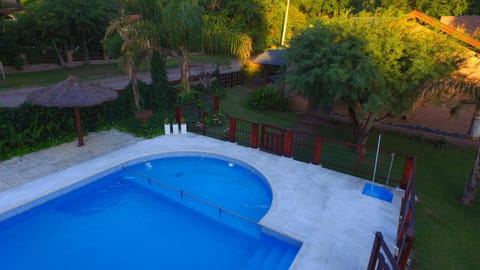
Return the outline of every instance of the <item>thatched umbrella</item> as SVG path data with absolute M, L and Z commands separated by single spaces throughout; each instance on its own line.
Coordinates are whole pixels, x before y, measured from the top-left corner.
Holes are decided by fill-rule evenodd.
M 42 106 L 49 107 L 72 108 L 74 109 L 79 146 L 84 146 L 80 116 L 80 107 L 87 107 L 97 105 L 107 101 L 112 100 L 118 97 L 118 93 L 114 90 L 98 85 L 90 84 L 85 82 L 81 82 L 78 78 L 71 76 L 59 84 L 36 91 L 30 94 L 27 99 L 30 103 Z

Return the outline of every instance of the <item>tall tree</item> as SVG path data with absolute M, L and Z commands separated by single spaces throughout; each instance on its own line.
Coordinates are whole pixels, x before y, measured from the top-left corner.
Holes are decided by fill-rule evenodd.
M 123 41 L 121 51 L 120 64 L 124 66 L 127 72 L 132 85 L 132 88 L 135 106 L 137 111 L 141 111 L 140 101 L 140 97 L 137 77 L 136 72 L 137 65 L 143 61 L 151 52 L 151 47 L 149 44 L 148 39 L 150 32 L 148 28 L 141 19 L 139 15 L 126 15 L 128 16 L 123 16 L 111 22 L 106 31 L 105 38 L 106 38 L 115 33 L 119 34 Z
M 190 91 L 190 73 L 188 61 L 189 54 L 189 50 L 198 50 L 201 48 L 201 44 L 202 18 L 203 14 L 197 0 L 180 0 L 176 1 L 168 1 L 165 8 L 165 13 L 163 17 L 163 21 L 167 35 L 166 36 L 166 45 L 170 48 L 180 50 L 182 56 L 181 75 L 181 79 L 186 91 Z
M 462 15 L 466 13 L 468 9 L 468 0 L 445 1 L 443 0 L 416 0 L 411 3 L 411 7 L 419 10 L 431 16 L 436 17 L 453 15 L 456 16 Z
M 82 0 L 73 0 L 65 1 L 63 0 L 58 4 L 63 6 L 62 14 L 56 14 L 62 17 L 66 25 L 71 29 L 71 33 L 76 36 L 76 38 L 79 42 L 83 52 L 85 64 L 89 62 L 89 45 L 93 42 L 97 42 L 101 40 L 110 21 L 119 15 L 119 6 L 115 0 L 86 1 Z
M 162 27 L 163 6 L 161 2 L 156 0 L 138 0 L 136 3 L 136 8 L 144 21 L 150 29 L 150 40 L 153 51 L 150 63 L 150 70 L 152 81 L 150 92 L 146 98 L 150 104 L 154 107 L 165 109 L 170 108 L 175 104 L 175 89 L 169 85 L 166 67 L 166 60 L 162 46 L 164 44 L 165 36 Z
M 239 30 L 234 28 L 229 27 L 227 18 L 223 16 L 205 16 L 202 8 L 199 4 L 197 0 L 179 0 L 175 1 L 168 1 L 164 9 L 163 22 L 163 30 L 165 33 L 165 44 L 168 48 L 180 50 L 182 56 L 181 75 L 185 91 L 190 91 L 189 51 L 204 49 L 208 51 L 222 51 L 231 53 L 239 56 L 244 59 L 248 56 L 251 50 L 251 39 Z
M 90 1 L 76 0 L 50 0 L 46 1 L 38 0 L 22 1 L 25 6 L 25 10 L 19 17 L 19 25 L 23 27 L 21 32 L 27 35 L 23 40 L 25 47 L 33 48 L 41 48 L 45 50 L 52 48 L 56 51 L 59 57 L 59 61 L 63 64 L 64 60 L 60 55 L 60 51 L 66 51 L 68 60 L 72 60 L 72 52 L 74 48 L 78 46 L 82 48 L 84 53 L 84 58 L 88 63 L 88 45 L 93 44 L 99 46 L 100 41 L 110 20 L 119 15 L 119 4 L 114 0 L 94 0 Z
M 206 16 L 218 16 L 226 18 L 229 26 L 234 28 L 239 31 L 244 33 L 251 37 L 253 42 L 253 50 L 262 51 L 266 46 L 270 45 L 267 40 L 268 30 L 267 9 L 275 9 L 277 0 L 232 0 L 228 1 L 212 0 L 200 0 L 200 4 L 204 7 Z
M 467 14 L 470 15 L 480 15 L 480 1 L 476 0 L 468 0 L 468 7 Z
M 412 109 L 420 93 L 417 87 L 426 81 L 446 76 L 454 70 L 456 57 L 453 53 L 455 47 L 442 35 L 428 31 L 413 23 L 401 18 L 395 18 L 395 14 L 389 12 L 385 14 L 368 14 L 360 16 L 352 16 L 344 15 L 327 20 L 322 20 L 291 41 L 291 45 L 287 55 L 288 61 L 295 69 L 287 75 L 290 85 L 308 97 L 322 99 L 332 104 L 343 103 L 353 124 L 354 142 L 362 145 L 366 143 L 369 131 L 377 124 L 390 117 L 401 115 Z

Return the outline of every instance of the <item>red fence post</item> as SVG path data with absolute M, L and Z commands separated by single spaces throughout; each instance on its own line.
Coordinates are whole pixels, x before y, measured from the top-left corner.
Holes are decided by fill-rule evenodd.
M 408 262 L 415 238 L 413 235 L 407 235 L 406 241 L 402 250 L 401 254 L 399 254 L 398 263 L 400 269 L 406 269 L 406 266 Z
M 401 224 L 397 233 L 397 245 L 400 245 L 403 241 L 406 236 L 406 234 L 410 224 L 411 214 L 413 210 L 409 207 L 409 208 L 406 213 L 400 213 L 403 215 Z
M 365 150 L 365 146 L 363 146 L 357 145 L 359 146 L 355 146 L 355 148 L 358 152 L 357 163 L 356 161 L 355 175 L 357 176 L 359 175 L 360 167 L 363 157 Z
M 285 130 L 284 145 L 283 149 L 284 155 L 284 156 L 289 157 L 291 157 L 293 152 L 293 130 L 289 129 L 287 130 Z
M 235 142 L 236 140 L 236 118 L 231 117 L 229 123 L 229 141 L 231 142 Z
M 322 150 L 323 142 L 323 137 L 316 137 L 315 139 L 314 152 L 313 156 L 312 161 L 313 164 L 318 165 L 320 164 Z
M 255 122 L 253 124 L 252 122 L 251 137 L 251 147 L 254 148 L 258 148 L 258 144 L 259 124 Z
M 219 110 L 219 98 L 218 96 L 214 96 L 214 111 L 216 114 Z
M 407 156 L 405 163 L 404 171 L 402 180 L 400 186 L 400 188 L 404 189 L 407 187 L 411 174 L 412 174 L 413 166 L 415 159 L 413 156 Z
M 182 114 L 182 107 L 178 105 L 176 107 L 176 121 L 177 123 L 181 123 L 183 117 Z

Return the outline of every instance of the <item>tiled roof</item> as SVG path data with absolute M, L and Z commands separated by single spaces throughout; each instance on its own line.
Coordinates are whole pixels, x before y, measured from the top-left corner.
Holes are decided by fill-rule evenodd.
M 463 29 L 467 34 L 472 35 L 476 32 L 474 31 L 480 31 L 480 16 L 442 16 L 440 21 L 445 24 L 455 28 L 458 30 Z

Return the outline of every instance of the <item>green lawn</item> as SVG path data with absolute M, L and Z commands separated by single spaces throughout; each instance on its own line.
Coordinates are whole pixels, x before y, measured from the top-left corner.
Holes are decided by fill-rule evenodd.
M 475 148 L 455 145 L 448 142 L 445 148 L 437 148 L 428 140 L 417 140 L 413 142 L 406 136 L 384 131 L 382 137 L 382 149 L 415 155 L 417 159 L 417 186 L 418 204 L 416 216 L 417 239 L 414 245 L 413 260 L 415 269 L 434 269 L 438 270 L 463 269 L 478 269 L 480 262 L 480 234 L 478 230 L 480 222 L 480 193 L 474 205 L 469 208 L 458 204 L 466 180 L 472 167 L 475 154 Z M 293 127 L 297 118 L 296 114 L 285 112 L 263 112 L 252 109 L 246 105 L 245 96 L 245 89 L 241 87 L 235 87 L 227 91 L 227 96 L 220 102 L 221 110 L 230 115 L 285 127 Z M 351 141 L 351 129 L 348 125 L 334 123 L 317 128 L 318 135 Z M 375 134 L 371 134 L 368 145 L 375 146 L 377 138 Z
M 459 146 L 448 142 L 444 149 L 435 147 L 430 140 L 418 140 L 413 142 L 406 136 L 386 131 L 382 136 L 382 148 L 384 149 L 413 155 L 417 157 L 417 180 L 416 185 L 418 200 L 416 218 L 417 239 L 414 245 L 413 260 L 415 269 L 434 269 L 438 270 L 463 269 L 477 269 L 480 264 L 480 235 L 478 228 L 480 221 L 480 193 L 473 207 L 467 207 L 460 205 L 459 201 L 463 188 L 473 164 L 476 149 L 472 147 Z M 319 127 L 319 133 L 323 135 L 351 141 L 351 127 L 341 124 Z M 374 134 L 370 136 L 368 144 L 372 147 L 376 145 L 377 136 Z
M 410 153 L 417 157 L 417 180 L 416 184 L 418 199 L 416 218 L 417 238 L 414 248 L 414 260 L 416 269 L 477 269 L 480 264 L 480 235 L 478 228 L 480 221 L 480 193 L 473 207 L 466 207 L 459 204 L 459 199 L 463 191 L 463 188 L 473 164 L 475 148 L 459 146 L 448 143 L 445 149 L 436 148 L 429 142 L 411 142 L 405 137 L 391 135 L 385 137 L 383 147 L 398 151 Z
M 477 269 L 480 264 L 480 235 L 478 228 L 480 221 L 480 196 L 472 207 L 467 207 L 460 205 L 459 200 L 473 163 L 475 155 L 475 148 L 455 145 L 450 143 L 444 149 L 434 147 L 431 141 L 418 141 L 412 142 L 408 137 L 387 132 L 382 135 L 382 148 L 388 150 L 404 153 L 411 154 L 417 157 L 417 180 L 416 185 L 418 200 L 416 218 L 417 239 L 414 245 L 413 260 L 415 269 Z M 320 128 L 320 133 L 326 136 L 332 136 L 342 139 L 351 140 L 351 129 L 344 125 L 334 125 Z M 375 146 L 377 138 L 375 134 L 370 136 L 369 145 Z
M 220 102 L 220 110 L 227 115 L 251 121 L 255 121 L 261 123 L 266 123 L 276 125 L 285 128 L 291 128 L 295 126 L 298 116 L 291 112 L 285 112 L 271 111 L 267 112 L 256 110 L 247 105 L 246 96 L 248 89 L 242 86 L 236 86 L 226 91 L 226 95 Z
M 125 73 L 119 69 L 117 64 L 101 64 L 97 65 L 90 65 L 61 69 L 46 71 L 24 73 L 6 74 L 6 81 L 0 80 L 0 90 L 12 90 L 18 88 L 37 86 L 45 86 L 57 83 L 66 79 L 69 75 L 76 76 L 83 80 L 93 80 L 108 77 L 122 76 Z
M 126 75 L 125 71 L 119 68 L 118 64 L 101 64 L 97 65 L 88 65 L 76 67 L 46 71 L 24 73 L 6 74 L 6 80 L 0 79 L 0 91 L 5 90 L 10 90 L 27 87 L 41 86 L 45 86 L 57 83 L 65 79 L 70 75 L 76 76 L 83 80 L 94 80 L 111 77 L 122 76 Z M 191 54 L 190 57 L 191 64 L 208 62 L 220 65 L 228 64 L 234 57 L 226 55 L 215 55 Z M 179 68 L 181 61 L 181 57 L 169 57 L 166 64 L 167 68 Z M 142 71 L 147 71 L 147 69 L 143 67 Z

